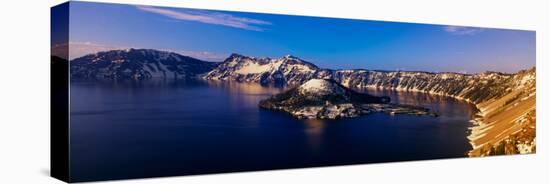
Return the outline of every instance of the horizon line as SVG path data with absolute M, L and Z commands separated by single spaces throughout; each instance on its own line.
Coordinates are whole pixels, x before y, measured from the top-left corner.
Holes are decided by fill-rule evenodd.
M 150 50 L 170 53 L 177 54 L 182 56 L 189 57 L 206 62 L 222 63 L 233 55 L 237 55 L 245 57 L 263 59 L 278 59 L 286 57 L 294 57 L 300 60 L 310 63 L 314 65 L 320 69 L 333 70 L 333 71 L 352 70 L 380 71 L 381 72 L 420 72 L 438 74 L 452 74 L 471 75 L 475 75 L 485 73 L 514 74 L 523 71 L 534 69 L 536 69 L 536 65 L 531 67 L 516 70 L 515 72 L 505 72 L 489 70 L 486 70 L 482 72 L 470 73 L 466 73 L 454 71 L 440 71 L 406 70 L 402 70 L 398 69 L 394 70 L 384 69 L 372 69 L 360 68 L 346 69 L 338 68 L 334 69 L 330 68 L 323 68 L 318 66 L 313 62 L 306 60 L 304 60 L 297 56 L 291 54 L 287 54 L 277 58 L 273 58 L 265 56 L 249 56 L 234 52 L 221 61 L 208 61 L 191 56 L 187 55 L 168 49 L 153 49 L 149 48 L 127 47 L 129 48 L 110 49 L 112 50 L 99 51 L 91 53 L 75 58 L 69 60 L 61 56 L 56 55 L 53 53 L 51 53 L 51 56 L 56 56 L 64 59 L 70 62 L 76 59 L 88 56 L 106 52 L 116 51 L 139 50 Z

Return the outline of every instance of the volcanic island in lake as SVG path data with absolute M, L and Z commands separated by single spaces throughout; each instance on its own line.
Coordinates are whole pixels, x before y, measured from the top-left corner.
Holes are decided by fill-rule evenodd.
M 355 117 L 368 114 L 380 112 L 392 115 L 397 114 L 403 114 L 425 116 L 438 116 L 427 108 L 415 106 L 390 103 L 390 98 L 386 96 L 380 97 L 354 91 L 346 87 L 331 79 L 311 79 L 303 84 L 280 94 L 275 95 L 265 100 L 260 101 L 259 105 L 261 108 L 282 111 L 286 112 L 297 118 L 304 119 L 331 119 Z

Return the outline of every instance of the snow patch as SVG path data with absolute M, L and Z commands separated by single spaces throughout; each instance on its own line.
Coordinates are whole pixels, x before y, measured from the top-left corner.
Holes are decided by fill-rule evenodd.
M 313 93 L 322 95 L 331 94 L 331 93 L 336 94 L 342 94 L 344 93 L 344 89 L 336 84 L 337 83 L 333 82 L 323 79 L 311 79 L 299 87 L 299 91 L 302 93 Z
M 258 62 L 248 62 L 237 70 L 235 72 L 239 74 L 255 74 L 260 73 L 271 72 L 277 69 L 282 63 L 282 61 L 281 60 L 277 60 L 275 61 L 271 61 L 267 63 L 263 64 L 262 64 Z

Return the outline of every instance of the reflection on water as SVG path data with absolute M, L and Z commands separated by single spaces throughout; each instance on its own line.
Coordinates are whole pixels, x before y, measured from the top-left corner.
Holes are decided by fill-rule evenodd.
M 401 115 L 374 114 L 355 118 L 332 120 L 298 120 L 282 112 L 271 111 L 258 108 L 258 101 L 288 89 L 246 83 L 182 80 L 151 80 L 147 81 L 72 81 L 71 86 L 71 172 L 76 181 L 210 173 L 349 164 L 459 157 L 465 157 L 464 153 L 471 148 L 466 139 L 469 116 L 473 114 L 473 108 L 468 104 L 449 98 L 418 93 L 411 93 L 377 90 L 362 90 L 374 95 L 390 96 L 393 102 L 427 107 L 441 114 L 438 118 Z
M 312 119 L 310 120 L 304 120 L 304 124 L 306 125 L 305 131 L 307 135 L 308 143 L 308 144 L 312 150 L 316 151 L 320 148 L 322 136 L 325 126 L 326 122 L 322 120 Z
M 377 96 L 389 96 L 392 103 L 403 104 L 418 106 L 422 106 L 430 109 L 439 114 L 446 114 L 441 118 L 448 118 L 453 115 L 460 114 L 465 110 L 467 114 L 475 114 L 476 110 L 474 105 L 449 97 L 438 95 L 432 95 L 427 93 L 417 92 L 406 92 L 402 91 L 388 90 L 372 88 L 363 88 L 361 89 L 353 89 L 359 92 L 366 93 Z M 472 118 L 472 116 L 467 118 Z
M 286 88 L 272 86 L 262 85 L 255 83 L 243 83 L 228 81 L 208 81 L 206 82 L 209 86 L 218 88 L 227 89 L 230 93 L 235 94 L 257 95 L 263 95 L 267 94 L 271 95 L 283 92 Z
M 260 100 L 268 98 L 269 96 L 283 92 L 285 88 L 270 86 L 263 86 L 259 84 L 255 83 L 241 83 L 229 81 L 230 82 L 222 81 L 208 81 L 206 82 L 209 86 L 209 87 L 221 89 L 227 91 L 229 95 L 229 99 L 232 100 L 232 108 L 239 108 L 239 106 L 243 104 L 240 103 L 253 104 L 251 105 L 257 104 Z

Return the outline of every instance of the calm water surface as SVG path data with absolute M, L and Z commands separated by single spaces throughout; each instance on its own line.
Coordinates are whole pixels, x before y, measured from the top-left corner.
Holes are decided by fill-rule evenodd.
M 471 105 L 450 98 L 425 95 L 427 94 L 368 90 L 358 90 L 369 94 L 390 96 L 393 102 L 425 106 L 439 113 L 440 117 L 423 117 L 404 115 L 391 116 L 379 113 L 356 118 L 335 120 L 298 120 L 284 113 L 258 109 L 258 101 L 285 90 L 280 88 L 241 83 L 190 81 L 156 81 L 123 82 L 71 81 L 70 143 L 71 159 L 71 177 L 76 181 L 133 178 L 257 170 L 381 162 L 463 157 L 471 147 L 466 139 L 470 118 L 476 111 Z

